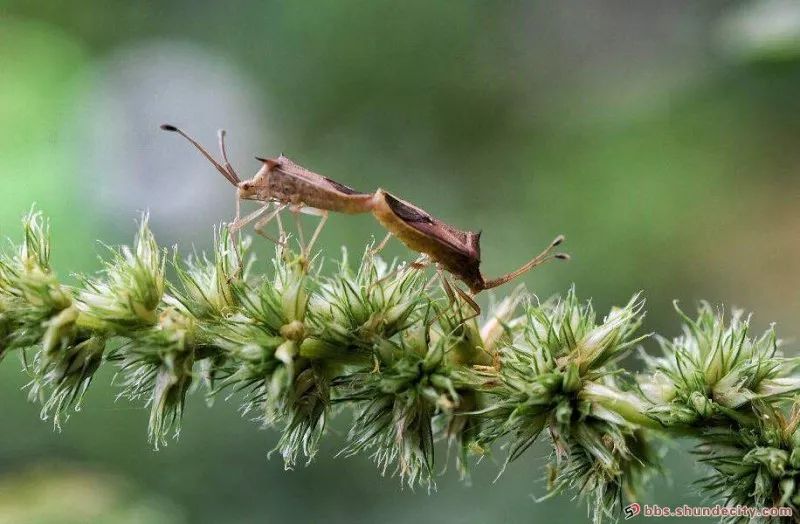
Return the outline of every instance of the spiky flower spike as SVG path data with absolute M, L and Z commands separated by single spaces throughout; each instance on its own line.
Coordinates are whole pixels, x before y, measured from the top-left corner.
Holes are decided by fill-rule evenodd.
M 697 483 L 709 498 L 721 501 L 730 506 L 746 506 L 754 508 L 777 508 L 790 509 L 792 513 L 795 523 L 800 513 L 800 413 L 796 404 L 789 415 L 760 401 L 754 401 L 755 424 L 735 431 L 723 427 L 710 429 L 705 433 L 704 442 L 696 450 L 700 460 L 712 468 L 713 472 Z M 728 522 L 747 522 L 748 518 L 728 518 Z M 789 518 L 781 519 L 788 522 Z
M 683 335 L 671 340 L 658 337 L 664 356 L 657 359 L 643 355 L 652 372 L 639 378 L 642 392 L 653 405 L 649 413 L 667 425 L 706 425 L 730 421 L 747 425 L 753 421 L 752 401 L 759 399 L 770 404 L 789 398 L 800 391 L 800 378 L 789 376 L 799 360 L 784 358 L 779 349 L 779 341 L 772 327 L 755 339 L 749 333 L 750 317 L 744 317 L 741 311 L 734 311 L 727 324 L 722 313 L 714 311 L 710 305 L 702 303 L 696 319 L 691 319 L 675 306 L 684 321 Z
M 79 297 L 81 310 L 105 323 L 112 332 L 149 327 L 157 322 L 157 309 L 160 304 L 165 288 L 165 257 L 148 226 L 148 218 L 145 214 L 141 220 L 133 250 L 126 245 L 117 250 L 108 248 L 111 258 L 111 262 L 104 262 L 103 274 L 96 278 L 83 278 L 84 288 Z
M 483 412 L 484 428 L 481 437 L 482 445 L 487 446 L 508 436 L 508 462 L 515 460 L 532 445 L 543 431 L 547 431 L 554 446 L 555 456 L 549 488 L 553 495 L 568 487 L 591 499 L 595 522 L 619 508 L 623 494 L 630 496 L 653 467 L 655 458 L 641 429 L 655 425 L 643 413 L 647 405 L 633 394 L 624 392 L 613 375 L 617 370 L 615 362 L 645 337 L 636 337 L 635 333 L 641 321 L 643 301 L 636 295 L 623 308 L 615 308 L 601 323 L 597 323 L 591 305 L 578 303 L 573 289 L 566 298 L 528 307 L 524 320 L 517 323 L 510 340 L 500 351 L 500 369 L 483 371 L 482 391 L 491 398 Z
M 239 267 L 248 247 L 222 228 L 217 234 L 214 254 L 182 261 L 176 253 L 169 262 L 178 278 L 171 285 L 165 281 L 165 252 L 157 246 L 144 217 L 132 248 L 112 249 L 99 275 L 81 278 L 77 288 L 60 284 L 50 266 L 48 226 L 39 213 L 33 212 L 23 220 L 24 241 L 0 257 L 0 356 L 17 350 L 31 378 L 31 397 L 43 403 L 42 415 L 60 423 L 72 407 L 77 408 L 98 367 L 110 361 L 119 365 L 124 397 L 144 400 L 150 407 L 149 437 L 157 448 L 178 432 L 189 392 L 202 385 L 209 400 L 222 393 L 241 397 L 243 412 L 282 432 L 276 447 L 288 468 L 314 457 L 334 405 L 350 407 L 356 415 L 343 454 L 368 452 L 384 472 L 396 473 L 407 485 L 433 486 L 436 471 L 435 441 L 444 440 L 457 449 L 457 468 L 465 478 L 470 454 L 491 454 L 493 444 L 505 444 L 509 464 L 544 434 L 554 450 L 549 479 L 549 496 L 568 490 L 589 500 L 593 519 L 616 518 L 622 498 L 631 498 L 659 466 L 652 437 L 693 437 L 710 472 L 699 491 L 724 503 L 757 506 L 783 505 L 800 512 L 800 464 L 799 407 L 787 414 L 787 401 L 799 398 L 800 380 L 791 374 L 796 361 L 782 356 L 773 330 L 751 338 L 748 321 L 737 312 L 728 321 L 704 303 L 696 320 L 684 316 L 684 334 L 672 340 L 660 339 L 664 356 L 647 358 L 639 380 L 620 365 L 620 359 L 645 337 L 637 335 L 644 302 L 637 296 L 598 322 L 590 304 L 579 302 L 573 289 L 563 298 L 539 304 L 519 289 L 500 301 L 480 323 L 464 300 L 445 283 L 439 288 L 415 267 L 387 265 L 368 249 L 354 270 L 345 257 L 333 275 L 322 276 L 318 257 L 310 261 L 280 246 L 271 264 L 261 265 L 251 256 L 247 267 Z
M 791 375 L 798 359 L 783 358 L 773 326 L 759 337 L 751 337 L 749 331 L 750 318 L 735 310 L 727 323 L 722 313 L 703 302 L 695 320 L 691 319 L 675 306 L 684 321 L 683 335 L 671 340 L 659 338 L 664 355 L 658 358 L 644 357 L 651 371 L 639 378 L 641 391 L 652 404 L 649 413 L 673 431 L 696 436 L 700 442 L 696 451 L 713 472 L 699 483 L 707 497 L 728 505 L 758 507 L 786 506 L 797 516 L 800 502 L 797 485 L 800 473 L 800 434 L 797 430 L 800 417 L 796 403 L 790 416 L 783 411 L 787 400 L 796 399 L 800 386 L 800 378 Z M 730 521 L 745 522 L 746 518 L 731 518 Z
M 274 277 L 257 280 L 235 288 L 235 300 L 241 305 L 240 312 L 225 319 L 215 336 L 215 342 L 224 352 L 222 388 L 230 386 L 234 391 L 245 391 L 245 403 L 242 409 L 243 413 L 255 415 L 255 419 L 264 425 L 284 424 L 285 431 L 277 447 L 283 457 L 287 468 L 293 467 L 300 452 L 310 460 L 316 452 L 318 442 L 325 425 L 328 407 L 328 387 L 322 369 L 301 355 L 301 348 L 308 335 L 307 321 L 308 289 L 307 261 L 288 251 L 279 248 L 274 263 Z
M 67 337 L 74 320 L 73 300 L 69 291 L 59 283 L 50 265 L 50 251 L 49 222 L 37 211 L 31 211 L 23 220 L 24 241 L 11 253 L 3 252 L 0 256 L 0 359 L 10 350 L 29 347 L 40 342 L 47 333 L 47 350 L 51 351 L 61 344 L 63 338 Z M 57 318 L 65 310 L 71 311 Z
M 0 258 L 0 359 L 6 350 L 36 348 L 27 368 L 32 378 L 30 385 L 30 397 L 43 403 L 42 418 L 46 419 L 52 414 L 57 427 L 71 407 L 78 408 L 82 397 L 100 363 L 105 345 L 105 335 L 80 327 L 78 320 L 81 315 L 73 299 L 72 291 L 59 283 L 50 265 L 49 224 L 38 211 L 31 211 L 23 220 L 24 241 L 14 255 L 3 254 Z
M 353 427 L 362 431 L 351 431 L 348 437 L 350 443 L 342 452 L 345 456 L 369 450 L 384 474 L 390 468 L 411 486 L 418 482 L 430 485 L 433 462 L 433 433 L 431 421 L 439 401 L 446 402 L 434 382 L 441 385 L 446 378 L 439 374 L 443 353 L 442 348 L 429 348 L 427 330 L 430 321 L 423 317 L 430 312 L 430 303 L 423 290 L 424 275 L 411 268 L 389 266 L 367 250 L 355 272 L 348 266 L 346 258 L 341 261 L 339 272 L 332 278 L 324 279 L 318 295 L 312 300 L 313 321 L 320 341 L 330 347 L 345 349 L 343 356 L 361 360 L 346 375 L 337 377 L 332 384 L 338 393 L 336 403 L 352 403 L 358 409 Z

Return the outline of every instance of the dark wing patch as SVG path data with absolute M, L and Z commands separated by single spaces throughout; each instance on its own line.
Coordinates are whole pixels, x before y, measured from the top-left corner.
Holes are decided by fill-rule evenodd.
M 366 195 L 367 193 L 360 192 L 354 189 L 333 180 L 327 177 L 323 176 L 321 177 L 339 191 L 347 195 Z
M 403 220 L 407 222 L 413 222 L 434 223 L 430 216 L 392 196 L 391 194 L 386 193 L 385 197 L 388 205 L 395 214 Z

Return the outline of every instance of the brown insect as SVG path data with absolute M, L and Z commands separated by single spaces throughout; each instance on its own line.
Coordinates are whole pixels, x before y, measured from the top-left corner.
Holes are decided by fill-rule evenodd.
M 564 237 L 560 235 L 543 251 L 518 269 L 494 279 L 486 280 L 480 271 L 481 254 L 480 245 L 480 232 L 461 231 L 441 221 L 420 208 L 379 189 L 374 196 L 372 212 L 377 219 L 390 233 L 411 249 L 423 254 L 440 269 L 447 271 L 466 284 L 473 295 L 485 290 L 491 289 L 507 283 L 541 264 L 553 259 L 569 260 L 569 256 L 564 253 L 553 253 L 554 249 L 563 242 Z M 456 287 L 455 289 L 479 314 L 480 308 L 471 297 Z M 443 279 L 446 291 L 451 294 L 446 279 Z M 388 237 L 378 248 L 383 246 Z
M 160 129 L 178 133 L 196 147 L 229 182 L 237 188 L 236 201 L 236 219 L 230 227 L 235 232 L 256 219 L 254 228 L 260 235 L 268 222 L 275 218 L 280 222 L 280 212 L 288 207 L 297 216 L 299 212 L 320 215 L 321 219 L 308 245 L 303 248 L 304 254 L 309 253 L 331 211 L 349 214 L 371 213 L 390 233 L 373 252 L 379 251 L 390 237 L 394 236 L 411 249 L 422 254 L 428 260 L 413 263 L 412 268 L 422 268 L 432 262 L 439 270 L 447 271 L 465 283 L 473 295 L 485 290 L 497 287 L 552 259 L 569 259 L 568 254 L 551 252 L 564 240 L 560 235 L 541 253 L 515 271 L 487 281 L 480 272 L 480 233 L 459 230 L 434 217 L 425 211 L 380 189 L 373 194 L 360 192 L 302 167 L 282 155 L 277 158 L 256 158 L 263 164 L 253 178 L 243 181 L 236 173 L 227 158 L 224 129 L 219 132 L 219 144 L 223 162 L 218 162 L 195 140 L 175 126 L 164 124 Z M 244 217 L 240 217 L 240 203 L 243 199 L 263 202 L 263 207 Z M 477 313 L 480 309 L 471 296 L 456 287 L 456 292 L 469 302 Z M 446 293 L 454 300 L 453 290 L 446 278 L 442 278 Z M 298 220 L 298 230 L 301 246 L 304 242 Z
M 219 145 L 223 159 L 222 163 L 218 162 L 196 141 L 180 129 L 172 125 L 164 124 L 161 129 L 180 134 L 199 150 L 226 179 L 237 188 L 236 199 L 236 219 L 230 226 L 232 231 L 237 231 L 249 223 L 259 219 L 254 226 L 255 231 L 263 235 L 263 228 L 274 218 L 280 221 L 279 213 L 287 208 L 294 212 L 296 218 L 299 212 L 310 214 L 319 215 L 321 219 L 308 244 L 303 247 L 304 254 L 309 253 L 328 217 L 328 211 L 350 214 L 367 213 L 371 211 L 373 194 L 363 193 L 300 166 L 281 154 L 278 158 L 264 158 L 256 157 L 263 165 L 251 179 L 242 181 L 228 161 L 225 143 L 225 130 L 219 130 Z M 245 217 L 240 217 L 240 204 L 242 200 L 258 201 L 265 205 Z M 298 233 L 302 246 L 304 242 L 298 220 Z M 271 213 L 266 213 L 274 207 Z

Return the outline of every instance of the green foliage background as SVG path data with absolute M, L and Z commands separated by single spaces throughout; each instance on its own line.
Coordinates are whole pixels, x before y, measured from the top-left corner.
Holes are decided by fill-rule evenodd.
M 757 311 L 756 328 L 775 320 L 782 338 L 797 338 L 800 232 L 798 164 L 800 64 L 794 39 L 744 39 L 741 19 L 759 28 L 752 4 L 709 2 L 636 3 L 527 2 L 233 2 L 48 2 L 0 1 L 0 236 L 18 236 L 19 218 L 34 201 L 54 220 L 54 263 L 60 273 L 97 270 L 95 238 L 112 244 L 131 240 L 137 209 L 153 208 L 152 225 L 161 243 L 208 248 L 210 226 L 232 215 L 230 188 L 184 144 L 156 130 L 161 121 L 175 121 L 211 144 L 217 126 L 229 129 L 234 163 L 242 174 L 255 167 L 251 153 L 273 155 L 283 151 L 301 163 L 357 188 L 386 187 L 462 228 L 483 229 L 484 272 L 494 275 L 516 266 L 560 231 L 566 234 L 573 263 L 540 269 L 523 280 L 543 298 L 573 283 L 603 311 L 642 288 L 648 300 L 646 328 L 669 335 L 678 331 L 670 300 L 691 304 L 700 298 Z M 525 522 L 541 519 L 582 519 L 584 509 L 562 497 L 537 505 L 527 495 L 543 492 L 538 484 L 545 448 L 535 448 L 493 485 L 497 466 L 487 461 L 477 468 L 472 487 L 462 487 L 453 474 L 439 482 L 438 494 L 401 490 L 396 479 L 380 479 L 367 457 L 331 459 L 344 437 L 327 438 L 315 465 L 285 473 L 279 461 L 265 459 L 276 435 L 258 430 L 222 401 L 207 410 L 199 397 L 191 399 L 180 441 L 154 453 L 145 439 L 146 410 L 114 398 L 108 370 L 88 393 L 84 409 L 56 435 L 18 389 L 27 381 L 11 358 L 0 366 L 3 423 L 0 432 L 0 476 L 9 486 L 48 481 L 31 466 L 96 478 L 117 477 L 102 489 L 130 492 L 175 521 L 356 521 Z M 656 484 L 644 504 L 697 504 L 686 485 L 701 474 L 683 453 L 673 453 L 671 479 Z M 371 219 L 333 217 L 322 236 L 321 249 L 335 257 L 341 244 L 358 249 L 378 231 Z M 100 487 L 85 495 L 85 505 L 99 505 Z M 124 521 L 129 511 L 104 512 L 108 521 Z M 173 198 L 184 203 L 173 213 L 162 212 Z M 387 254 L 410 257 L 396 242 Z M 8 502 L 0 498 L 0 523 L 7 514 Z M 336 422 L 343 436 L 349 423 L 341 416 Z

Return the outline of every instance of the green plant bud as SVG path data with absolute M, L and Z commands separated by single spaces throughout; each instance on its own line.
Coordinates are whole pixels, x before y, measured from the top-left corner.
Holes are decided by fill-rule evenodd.
M 772 480 L 767 472 L 765 468 L 758 468 L 754 481 L 754 487 L 753 496 L 755 501 L 759 504 L 764 505 L 769 496 L 771 497 L 773 485 L 772 484 Z
M 281 296 L 283 312 L 286 318 L 290 321 L 298 321 L 302 322 L 305 317 L 305 313 L 308 301 L 308 297 L 304 287 L 304 283 L 302 279 L 297 279 L 292 281 L 281 290 Z
M 264 352 L 264 348 L 257 344 L 245 344 L 239 348 L 236 352 L 237 358 L 247 361 L 252 361 L 257 362 L 263 360 L 265 357 Z
M 393 330 L 408 318 L 411 313 L 418 307 L 418 300 L 414 300 L 406 301 L 392 306 L 387 309 L 383 316 L 383 325 L 387 327 L 391 327 Z
M 800 448 L 794 446 L 789 457 L 789 463 L 793 469 L 800 469 Z
M 700 416 L 705 417 L 709 417 L 713 415 L 715 411 L 713 402 L 700 392 L 693 392 L 691 395 L 689 400 L 691 405 Z
M 61 346 L 58 351 L 47 353 L 43 350 L 36 356 L 34 372 L 37 377 L 31 385 L 30 398 L 42 400 L 41 419 L 47 419 L 52 415 L 55 428 L 60 428 L 62 421 L 68 418 L 70 409 L 79 410 L 85 392 L 102 361 L 106 340 L 102 337 L 91 337 L 76 344 Z
M 404 347 L 410 351 L 422 357 L 426 356 L 429 351 L 430 339 L 428 326 L 423 323 L 415 324 L 402 332 L 402 338 Z
M 429 350 L 423 361 L 423 370 L 426 372 L 430 372 L 438 368 L 442 363 L 444 356 L 444 346 L 440 343 L 435 343 Z
M 777 377 L 779 378 L 761 380 L 755 392 L 759 397 L 763 398 L 795 394 L 800 392 L 800 377 Z
M 279 346 L 275 351 L 275 358 L 276 358 L 283 363 L 288 366 L 292 365 L 294 358 L 299 352 L 299 347 L 296 341 L 291 340 L 287 340 Z
M 640 314 L 643 307 L 643 302 L 636 294 L 625 307 L 612 309 L 601 325 L 594 328 L 587 332 L 577 345 L 578 358 L 581 372 L 585 372 L 597 363 L 602 363 L 616 356 L 628 345 L 624 344 L 620 345 L 620 340 L 627 338 L 629 334 L 637 328 L 641 321 Z
M 346 340 L 352 337 L 353 333 L 351 329 L 343 325 L 337 324 L 332 324 L 327 326 L 327 330 L 332 334 L 338 335 L 341 339 Z
M 397 357 L 401 354 L 400 348 L 391 341 L 384 339 L 379 339 L 374 345 L 374 350 L 378 357 L 382 363 L 390 364 L 396 361 Z
M 127 329 L 151 326 L 157 322 L 158 314 L 156 310 L 162 299 L 165 287 L 165 258 L 148 226 L 148 217 L 144 214 L 136 237 L 134 249 L 124 246 L 117 250 L 109 250 L 112 260 L 106 263 L 101 277 L 93 279 L 83 278 L 84 289 L 78 295 L 79 306 L 83 312 L 106 322 L 114 329 L 118 331 Z
M 562 376 L 557 373 L 550 373 L 539 377 L 538 377 L 536 382 L 531 386 L 531 394 L 535 397 L 549 397 L 561 388 L 562 384 Z
M 248 267 L 239 268 L 238 257 L 244 258 L 249 244 L 248 240 L 237 242 L 231 237 L 228 227 L 222 227 L 217 235 L 215 231 L 215 246 L 212 260 L 204 254 L 191 256 L 185 262 L 181 261 L 176 250 L 172 260 L 172 264 L 177 274 L 180 286 L 169 284 L 171 295 L 164 299 L 173 306 L 179 305 L 196 318 L 210 319 L 234 313 L 245 287 L 245 283 L 248 279 Z M 237 258 L 237 250 L 242 251 Z
M 149 428 L 150 438 L 157 450 L 160 444 L 166 445 L 165 438 L 171 429 L 174 429 L 174 436 L 178 435 L 185 402 L 185 397 L 191 384 L 192 378 L 191 374 L 184 372 L 186 364 L 173 361 L 166 365 L 159 367 L 156 373 L 152 392 L 151 411 L 149 422 Z
M 359 330 L 361 336 L 362 336 L 368 340 L 373 340 L 380 335 L 383 330 L 384 324 L 384 312 L 372 312 L 366 320 L 361 326 Z
M 717 312 L 706 303 L 702 303 L 696 319 L 690 319 L 676 306 L 677 311 L 684 321 L 684 335 L 671 340 L 659 339 L 665 356 L 661 358 L 644 357 L 648 366 L 668 377 L 676 390 L 675 403 L 682 403 L 693 409 L 704 418 L 713 417 L 727 418 L 738 425 L 752 416 L 753 406 L 757 400 L 765 405 L 773 406 L 793 395 L 800 385 L 796 378 L 787 376 L 794 366 L 793 362 L 782 357 L 774 330 L 770 329 L 757 339 L 749 337 L 749 317 L 744 317 L 741 311 L 734 311 L 727 323 L 721 312 Z M 648 381 L 640 378 L 640 385 Z M 651 395 L 653 402 L 658 395 Z M 661 415 L 660 420 L 668 420 Z
M 275 410 L 280 401 L 285 395 L 291 385 L 292 379 L 290 372 L 286 367 L 278 367 L 274 372 L 271 377 L 268 384 L 268 401 L 266 406 L 269 413 L 266 421 L 272 421 L 276 415 Z
M 303 323 L 296 320 L 282 326 L 281 325 L 280 332 L 281 336 L 287 339 L 300 343 L 305 336 L 305 327 Z
M 573 411 L 568 401 L 563 401 L 558 403 L 555 409 L 555 417 L 559 424 L 565 425 L 570 423 Z
M 648 410 L 647 414 L 660 422 L 665 426 L 669 427 L 674 426 L 694 424 L 698 419 L 698 414 L 696 410 L 687 406 L 675 403 L 672 403 L 667 405 L 654 407 Z
M 795 495 L 795 480 L 792 478 L 785 478 L 780 481 L 779 486 L 781 497 L 778 506 L 785 506 L 790 499 Z
M 756 396 L 753 392 L 740 387 L 740 382 L 737 376 L 732 376 L 730 382 L 726 376 L 712 387 L 712 395 L 715 402 L 723 406 L 734 409 L 751 401 Z
M 495 306 L 488 316 L 486 321 L 480 330 L 480 337 L 483 343 L 484 349 L 491 354 L 497 352 L 500 348 L 501 341 L 507 333 L 508 325 L 516 313 L 522 301 L 528 298 L 523 286 L 519 286 L 513 290 L 511 294 L 503 299 Z
M 11 318 L 7 314 L 0 312 L 0 360 L 2 360 L 4 353 L 8 346 L 9 337 L 12 331 L 12 325 Z
M 60 286 L 49 286 L 49 301 L 54 309 L 63 309 L 69 307 L 72 303 L 72 299 L 70 294 L 65 289 Z
M 352 300 L 343 301 L 347 315 L 350 319 L 355 320 L 355 324 L 362 328 L 373 319 L 372 325 L 367 325 L 366 332 L 370 335 L 374 335 L 375 329 L 373 313 L 368 304 L 353 297 Z M 370 332 L 370 326 L 372 329 Z
M 671 402 L 675 397 L 677 391 L 674 384 L 667 375 L 661 372 L 656 372 L 654 374 L 639 378 L 639 386 L 646 399 L 655 404 L 663 404 Z
M 319 359 L 332 358 L 337 355 L 338 351 L 336 346 L 328 342 L 315 338 L 305 338 L 300 345 L 300 355 L 305 358 L 314 359 Z
M 76 345 L 68 348 L 66 358 L 62 358 L 57 361 L 55 365 L 55 381 L 61 381 L 70 375 L 80 372 L 86 378 L 90 378 L 93 373 L 99 367 L 105 347 L 106 340 L 101 337 L 91 337 Z
M 451 408 L 458 403 L 459 397 L 458 393 L 457 393 L 452 380 L 448 377 L 437 373 L 430 375 L 430 382 L 439 392 L 443 391 L 447 393 L 446 397 L 448 400 L 448 404 Z
M 780 449 L 763 447 L 759 447 L 753 449 L 743 457 L 743 462 L 749 464 L 761 464 L 766 466 L 771 475 L 778 477 L 782 476 L 786 469 L 786 465 L 789 459 L 789 454 L 785 451 Z
M 577 364 L 574 362 L 570 362 L 565 369 L 563 376 L 562 389 L 569 394 L 579 390 L 581 386 L 581 380 L 579 370 Z
M 42 341 L 43 349 L 45 353 L 52 353 L 69 344 L 74 337 L 76 332 L 75 323 L 78 317 L 78 310 L 74 307 L 69 307 L 60 312 L 50 320 L 46 322 L 46 329 Z

